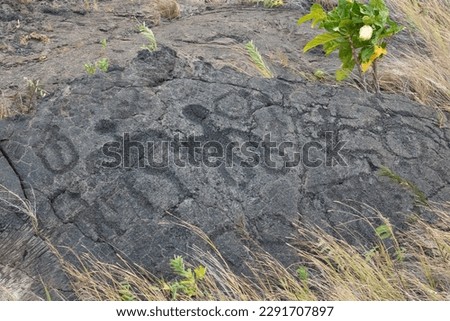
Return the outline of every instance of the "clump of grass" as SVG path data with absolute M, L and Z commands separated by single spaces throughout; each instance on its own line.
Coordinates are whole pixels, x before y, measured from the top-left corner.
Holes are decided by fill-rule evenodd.
M 450 111 L 450 61 L 447 56 L 450 51 L 449 33 L 450 21 L 450 13 L 448 1 L 434 0 L 421 1 L 415 0 L 396 0 L 389 3 L 397 17 L 403 24 L 407 25 L 412 37 L 415 41 L 408 46 L 404 45 L 399 50 L 400 54 L 388 56 L 386 60 L 386 68 L 382 71 L 381 84 L 384 90 L 391 91 L 401 91 L 421 103 L 438 107 L 444 110 Z
M 351 244 L 317 227 L 305 223 L 297 226 L 299 234 L 292 238 L 286 249 L 295 249 L 298 254 L 298 263 L 288 268 L 258 246 L 254 246 L 246 264 L 250 272 L 246 275 L 236 273 L 227 263 L 210 238 L 198 227 L 178 219 L 165 224 L 174 224 L 189 230 L 208 245 L 210 250 L 201 249 L 195 245 L 192 249 L 192 256 L 188 259 L 196 265 L 188 265 L 179 257 L 169 262 L 177 277 L 172 281 L 166 281 L 153 275 L 138 265 L 130 263 L 118 256 L 118 263 L 103 263 L 89 253 L 78 254 L 68 249 L 78 258 L 78 262 L 67 262 L 39 228 L 35 207 L 0 185 L 0 205 L 4 204 L 30 217 L 34 230 L 48 245 L 58 258 L 70 279 L 73 291 L 79 300 L 105 300 L 124 301 L 145 300 L 155 301 L 172 299 L 183 300 L 253 300 L 257 301 L 280 300 L 361 300 L 365 301 L 398 300 L 449 300 L 450 272 L 448 268 L 450 261 L 450 203 L 438 204 L 430 203 L 427 209 L 435 216 L 432 223 L 417 216 L 405 231 L 396 231 L 385 217 L 375 209 L 366 206 L 382 224 L 374 225 L 371 218 L 364 218 L 360 221 L 373 230 L 373 235 L 379 238 L 370 248 Z M 174 297 L 174 286 L 177 290 Z
M 0 119 L 4 119 L 11 116 L 13 114 L 11 109 L 11 105 L 12 105 L 11 101 L 5 97 L 4 93 L 2 91 L 0 98 Z
M 38 98 L 43 98 L 48 94 L 46 90 L 41 86 L 40 81 L 39 79 L 29 79 L 25 77 L 24 79 L 26 82 L 26 95 L 28 99 L 27 111 L 29 111 L 35 107 Z
M 45 97 L 48 93 L 43 87 L 38 79 L 29 79 L 26 77 L 24 77 L 25 86 L 20 86 L 20 90 L 14 95 L 12 106 L 10 110 L 10 115 L 17 113 L 23 114 L 30 113 L 36 106 L 38 100 Z
M 147 44 L 143 45 L 141 49 L 146 49 L 151 52 L 155 52 L 158 48 L 156 38 L 152 30 L 146 26 L 145 22 L 138 26 L 138 29 L 142 36 L 143 35 L 147 40 Z
M 430 207 L 439 219 L 433 224 L 418 218 L 407 231 L 394 233 L 394 229 L 382 215 L 374 210 L 374 214 L 382 219 L 383 225 L 374 226 L 367 220 L 367 224 L 371 226 L 378 241 L 372 248 L 366 249 L 351 245 L 317 227 L 305 225 L 298 226 L 299 236 L 293 240 L 291 247 L 297 249 L 299 265 L 287 268 L 263 249 L 255 250 L 247 262 L 250 275 L 244 276 L 233 271 L 222 257 L 212 242 L 200 229 L 186 222 L 175 223 L 190 230 L 211 246 L 212 252 L 206 251 L 196 247 L 192 248 L 195 254 L 190 258 L 208 270 L 201 282 L 197 282 L 196 296 L 184 295 L 175 297 L 180 300 L 332 300 L 448 300 L 450 280 L 450 273 L 447 268 L 450 258 L 450 203 Z M 151 275 L 139 267 L 126 264 L 121 266 L 102 263 L 89 256 L 83 255 L 83 269 L 73 267 L 68 271 L 74 280 L 73 284 L 80 299 L 111 300 L 120 299 L 121 284 L 126 281 L 133 296 L 138 300 L 167 300 L 170 291 L 165 282 Z M 187 271 L 184 266 L 179 270 Z
M 252 1 L 255 2 L 257 4 L 262 3 L 265 8 L 270 8 L 268 9 L 280 7 L 284 5 L 284 1 L 282 0 L 256 0 Z
M 273 74 L 267 66 L 259 51 L 253 42 L 252 40 L 245 45 L 246 51 L 250 59 L 255 66 L 263 77 L 268 78 L 273 78 Z
M 171 20 L 176 18 L 180 16 L 180 7 L 177 1 L 175 0 L 154 0 L 155 2 L 156 8 L 162 18 L 165 18 Z

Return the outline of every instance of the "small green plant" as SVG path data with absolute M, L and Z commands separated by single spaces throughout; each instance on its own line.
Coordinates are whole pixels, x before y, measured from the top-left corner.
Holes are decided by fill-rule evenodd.
M 206 274 L 206 268 L 200 265 L 192 271 L 192 269 L 186 269 L 183 258 L 180 256 L 176 256 L 175 258 L 170 260 L 170 265 L 174 273 L 182 278 L 176 281 L 165 284 L 164 287 L 165 289 L 170 291 L 172 299 L 176 300 L 179 293 L 183 294 L 190 298 L 198 294 L 198 281 L 203 280 Z
M 84 67 L 85 70 L 88 75 L 94 75 L 96 72 L 96 65 L 91 63 L 86 63 L 85 62 Z
M 307 267 L 304 266 L 300 266 L 296 271 L 299 279 L 304 282 L 307 282 L 309 278 L 309 275 Z
M 321 69 L 317 69 L 314 73 L 314 75 L 317 79 L 322 80 L 326 78 L 326 72 Z
M 387 177 L 393 181 L 401 186 L 403 186 L 410 190 L 414 195 L 417 203 L 421 205 L 429 206 L 429 204 L 426 196 L 416 185 L 400 176 L 400 175 L 396 173 L 390 169 L 384 166 L 381 166 L 379 171 L 379 175 L 382 176 Z
M 103 39 L 100 41 L 100 45 L 101 44 L 103 49 L 106 49 L 107 47 L 107 39 Z
M 148 43 L 142 46 L 142 49 L 147 49 L 148 51 L 153 52 L 157 50 L 157 42 L 154 34 L 152 30 L 146 26 L 144 22 L 138 26 L 138 29 L 141 34 L 142 35 L 146 38 Z
M 24 78 L 27 83 L 27 89 L 29 97 L 36 96 L 42 98 L 46 96 L 47 95 L 47 91 L 44 90 L 40 84 L 40 81 L 38 80 L 32 80 L 25 77 L 26 78 Z
M 273 74 L 270 70 L 266 65 L 259 51 L 252 41 L 249 41 L 245 46 L 247 53 L 254 64 L 263 77 L 268 78 L 272 78 Z
M 385 240 L 391 238 L 393 235 L 392 230 L 390 226 L 386 224 L 385 224 L 378 226 L 375 230 L 375 231 L 377 235 L 381 240 Z
M 122 301 L 136 301 L 136 298 L 134 294 L 133 293 L 131 286 L 128 282 L 122 282 L 120 285 L 118 292 Z
M 401 31 L 404 28 L 400 26 L 389 17 L 389 10 L 383 0 L 371 0 L 367 3 L 361 3 L 355 0 L 339 0 L 337 7 L 326 13 L 320 4 L 313 4 L 309 13 L 298 20 L 298 24 L 302 24 L 308 21 L 312 20 L 312 27 L 317 25 L 320 29 L 324 29 L 327 31 L 317 36 L 306 44 L 303 50 L 305 52 L 317 46 L 322 45 L 327 56 L 337 50 L 342 63 L 341 67 L 336 73 L 336 79 L 339 81 L 346 79 L 356 66 L 358 70 L 359 78 L 364 90 L 367 91 L 365 72 L 372 66 L 374 83 L 376 92 L 380 91 L 379 81 L 377 71 L 377 63 L 380 58 L 387 54 L 387 44 L 386 39 Z
M 383 224 L 375 228 L 375 233 L 381 242 L 382 241 L 395 238 L 391 227 L 386 221 L 386 224 Z M 385 249 L 384 244 L 380 243 L 379 245 L 376 245 L 364 253 L 366 262 L 368 262 L 372 260 L 377 256 L 379 256 L 381 252 Z
M 406 249 L 399 244 L 394 234 L 393 228 L 388 221 L 385 221 L 385 224 L 380 225 L 375 228 L 375 233 L 381 242 L 377 245 L 370 249 L 365 253 L 365 259 L 367 262 L 373 260 L 377 256 L 382 255 L 390 255 L 389 252 L 394 253 L 395 260 L 399 262 L 403 262 L 405 258 Z M 393 247 L 389 251 L 382 242 L 390 239 L 393 243 Z
M 89 75 L 93 75 L 96 73 L 97 69 L 97 68 L 101 71 L 106 73 L 109 69 L 109 59 L 107 58 L 100 58 L 95 64 L 91 63 L 88 63 L 84 64 L 84 68 L 87 74 Z
M 36 105 L 39 98 L 44 98 L 48 93 L 40 84 L 39 80 L 30 79 L 26 77 L 24 77 L 25 82 L 27 87 L 23 88 L 24 94 L 21 93 L 21 92 L 16 95 L 16 104 L 17 102 L 19 112 L 23 113 L 27 113 L 34 109 Z
M 109 67 L 109 62 L 108 58 L 103 58 L 99 60 L 98 60 L 96 64 L 96 65 L 101 71 L 106 73 L 108 71 Z

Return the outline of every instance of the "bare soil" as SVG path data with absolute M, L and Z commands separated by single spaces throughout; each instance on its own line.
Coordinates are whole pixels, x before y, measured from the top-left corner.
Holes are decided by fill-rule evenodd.
M 23 102 L 27 97 L 27 80 L 38 81 L 38 86 L 48 93 L 64 88 L 64 84 L 76 78 L 87 76 L 83 64 L 94 63 L 102 58 L 108 58 L 112 66 L 126 66 L 136 55 L 146 40 L 138 31 L 137 26 L 143 22 L 153 30 L 159 44 L 174 48 L 180 55 L 209 62 L 217 68 L 228 66 L 248 74 L 258 76 L 258 70 L 249 62 L 243 46 L 252 39 L 277 77 L 313 77 L 314 72 L 319 69 L 331 75 L 339 65 L 336 59 L 323 60 L 320 49 L 304 55 L 300 50 L 316 31 L 306 26 L 298 27 L 296 22 L 309 6 L 309 1 L 296 1 L 282 8 L 268 9 L 255 5 L 208 3 L 190 0 L 180 1 L 180 16 L 165 18 L 164 12 L 159 12 L 150 1 L 125 1 L 112 0 L 98 1 L 96 7 L 91 0 L 89 6 L 84 1 L 23 1 L 28 3 L 6 0 L 0 6 L 0 98 L 4 110 L 24 112 Z M 100 44 L 106 38 L 106 49 Z

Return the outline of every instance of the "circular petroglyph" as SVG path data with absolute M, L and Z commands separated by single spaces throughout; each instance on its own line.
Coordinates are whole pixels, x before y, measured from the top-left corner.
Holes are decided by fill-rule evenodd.
M 55 126 L 47 133 L 43 145 L 37 153 L 46 169 L 56 174 L 60 174 L 69 171 L 77 164 L 79 157 L 74 145 L 68 137 L 60 133 L 59 127 Z

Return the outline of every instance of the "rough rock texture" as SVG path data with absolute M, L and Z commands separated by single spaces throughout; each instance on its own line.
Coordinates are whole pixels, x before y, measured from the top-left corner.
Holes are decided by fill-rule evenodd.
M 299 49 L 318 32 L 306 25 L 298 27 L 295 23 L 313 1 L 289 0 L 284 8 L 266 11 L 260 7 L 236 5 L 240 0 L 181 0 L 181 18 L 171 21 L 161 20 L 148 1 L 136 1 L 125 6 L 118 0 L 99 1 L 96 11 L 75 0 L 18 2 L 7 0 L 0 3 L 0 108 L 16 103 L 26 89 L 23 78 L 38 80 L 48 93 L 48 97 L 39 100 L 33 113 L 0 121 L 0 300 L 45 298 L 42 284 L 52 291 L 52 299 L 72 298 L 71 289 L 57 259 L 49 249 L 45 237 L 56 246 L 67 261 L 73 259 L 64 245 L 79 253 L 89 251 L 103 261 L 116 261 L 116 253 L 157 273 L 166 273 L 170 256 L 191 253 L 192 245 L 205 246 L 193 233 L 177 225 L 178 218 L 198 226 L 208 234 L 234 269 L 241 270 L 255 242 L 287 264 L 297 261 L 294 251 L 284 245 L 296 231 L 295 224 L 302 221 L 335 228 L 350 242 L 367 244 L 373 240 L 374 232 L 361 218 L 368 216 L 375 225 L 380 223 L 370 205 L 387 216 L 400 229 L 411 211 L 417 211 L 411 193 L 377 174 L 379 166 L 385 165 L 416 184 L 432 200 L 449 200 L 449 129 L 438 128 L 435 112 L 399 96 L 385 95 L 378 97 L 302 79 L 320 69 L 332 74 L 339 64 L 336 56 L 324 61 L 320 48 L 304 54 Z M 128 166 L 111 167 L 126 136 L 133 142 L 152 142 L 159 148 L 169 141 L 183 150 L 182 159 L 201 160 L 204 155 L 192 149 L 197 143 L 186 139 L 195 134 L 199 145 L 213 141 L 221 144 L 228 159 L 234 154 L 234 166 L 176 166 L 174 156 L 170 154 L 171 165 L 165 168 L 141 167 L 149 159 L 132 147 Z M 297 166 L 288 169 L 284 163 L 292 159 L 292 150 L 285 143 L 285 154 L 272 150 L 275 166 L 252 166 L 254 161 L 263 159 L 264 148 L 261 144 L 269 132 L 274 143 L 293 142 L 297 152 L 309 144 L 311 155 L 301 158 Z M 243 46 L 253 39 L 278 79 L 264 80 L 244 55 Z M 137 22 L 145 21 L 156 34 L 161 50 L 153 54 L 138 52 L 144 40 L 136 28 Z M 108 73 L 87 77 L 82 64 L 103 58 L 109 57 L 112 67 Z M 326 162 L 327 152 L 343 146 L 340 154 L 344 162 Z M 409 36 L 405 33 L 394 39 L 392 52 L 407 45 Z M 250 144 L 243 152 L 225 149 L 233 142 Z M 47 37 L 50 41 L 22 40 L 34 32 Z M 32 225 L 36 213 L 41 232 L 36 235 Z M 107 49 L 100 45 L 101 39 L 107 39 Z M 310 163 L 317 160 L 325 161 L 317 167 Z M 102 147 L 109 144 L 105 155 Z
M 113 66 L 108 73 L 73 80 L 66 87 L 43 100 L 34 115 L 17 117 L 0 121 L 0 183 L 35 204 L 40 226 L 55 246 L 68 246 L 79 252 L 88 250 L 105 260 L 114 260 L 114 254 L 119 253 L 155 272 L 166 270 L 168 258 L 176 254 L 189 253 L 193 244 L 200 244 L 190 231 L 169 223 L 177 220 L 168 213 L 199 227 L 209 235 L 233 267 L 240 269 L 247 253 L 237 227 L 245 226 L 250 236 L 267 250 L 287 263 L 295 261 L 294 254 L 286 251 L 285 242 L 295 231 L 293 224 L 299 221 L 312 222 L 324 227 L 344 225 L 360 236 L 356 239 L 347 235 L 352 242 L 369 242 L 374 232 L 356 218 L 374 215 L 360 204 L 368 204 L 387 216 L 394 225 L 401 227 L 406 215 L 414 209 L 413 195 L 376 173 L 380 165 L 385 165 L 416 184 L 432 200 L 446 200 L 450 194 L 450 130 L 437 128 L 435 112 L 399 96 L 385 95 L 378 97 L 355 90 L 308 83 L 301 80 L 264 79 L 245 76 L 227 68 L 218 71 L 206 62 L 181 59 L 173 49 L 164 47 L 156 53 L 141 51 L 129 65 L 123 67 Z M 273 153 L 275 169 L 264 165 L 250 166 L 255 159 L 236 151 L 234 167 L 176 166 L 172 161 L 167 168 L 138 167 L 137 148 L 131 151 L 129 168 L 102 166 L 115 159 L 102 152 L 103 144 L 110 142 L 122 144 L 126 132 L 132 141 L 160 143 L 178 138 L 181 142 L 194 133 L 200 142 L 215 141 L 225 145 L 231 142 L 262 142 L 268 132 L 275 143 L 290 141 L 298 147 L 312 141 L 331 150 L 340 141 L 347 141 L 341 153 L 346 164 L 335 162 L 315 167 L 307 167 L 304 161 L 292 168 L 285 168 L 283 160 L 292 156 Z M 44 243 L 28 229 L 31 220 L 4 204 L 10 211 L 0 211 L 1 264 L 22 270 L 16 278 L 30 288 L 39 283 L 38 274 L 53 288 L 68 291 L 66 281 Z M 310 160 L 325 159 L 325 150 L 312 149 Z M 4 241 L 21 239 L 11 252 Z M 332 142 L 327 142 L 328 132 L 333 134 Z M 351 204 L 351 209 L 335 201 Z M 194 153 L 182 157 L 201 157 Z M 14 198 L 3 193 L 5 200 Z M 254 150 L 262 153 L 261 145 Z

